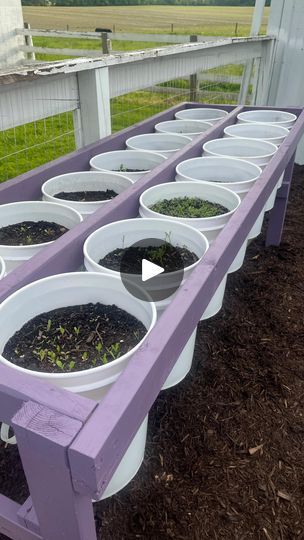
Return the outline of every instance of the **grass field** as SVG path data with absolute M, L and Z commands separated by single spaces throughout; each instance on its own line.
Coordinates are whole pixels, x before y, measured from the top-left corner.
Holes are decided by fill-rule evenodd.
M 171 23 L 175 33 L 189 33 L 211 35 L 234 35 L 236 22 L 238 25 L 238 35 L 248 35 L 250 28 L 253 8 L 224 7 L 146 6 L 89 7 L 85 8 L 79 7 L 23 7 L 24 20 L 30 23 L 33 28 L 64 29 L 68 26 L 70 30 L 94 31 L 96 27 L 108 28 L 120 32 L 153 33 L 171 33 Z M 265 8 L 264 24 L 263 30 L 265 30 L 269 9 Z

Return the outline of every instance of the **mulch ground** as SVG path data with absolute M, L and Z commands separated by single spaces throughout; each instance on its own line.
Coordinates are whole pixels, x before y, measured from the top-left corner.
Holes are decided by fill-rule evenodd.
M 303 316 L 304 296 L 304 168 L 296 167 L 283 240 L 280 248 L 265 248 L 263 235 L 252 243 L 247 251 L 246 261 L 241 270 L 229 277 L 224 307 L 217 316 L 200 324 L 193 368 L 190 375 L 178 386 L 162 393 L 150 413 L 149 432 L 145 461 L 136 478 L 118 495 L 95 505 L 96 522 L 99 540 L 164 540 L 168 539 L 183 540 L 283 540 L 304 539 L 304 336 Z M 1 492 L 19 501 L 24 499 L 27 490 L 22 475 L 16 449 L 5 450 L 2 444 L 0 451 Z

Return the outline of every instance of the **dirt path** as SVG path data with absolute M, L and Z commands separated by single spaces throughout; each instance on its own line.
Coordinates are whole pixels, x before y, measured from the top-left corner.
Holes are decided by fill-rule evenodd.
M 151 412 L 149 435 L 145 461 L 137 477 L 123 492 L 107 501 L 95 505 L 98 538 L 104 540 L 210 540 L 300 540 L 304 539 L 304 333 L 303 316 L 304 294 L 304 170 L 297 167 L 281 249 L 263 247 L 263 237 L 251 244 L 243 268 L 229 278 L 224 308 L 219 315 L 200 325 L 194 367 L 187 379 L 177 387 L 161 394 Z M 15 481 L 21 475 L 15 450 L 5 451 L 2 446 L 0 450 L 1 492 L 20 500 L 24 499 L 26 488 L 23 481 Z

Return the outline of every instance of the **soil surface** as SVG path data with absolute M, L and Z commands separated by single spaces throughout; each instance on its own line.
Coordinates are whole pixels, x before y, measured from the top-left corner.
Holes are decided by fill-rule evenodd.
M 31 245 L 49 242 L 55 240 L 69 230 L 62 225 L 52 222 L 42 221 L 37 222 L 31 221 L 25 221 L 0 228 L 0 244 L 5 245 L 17 246 L 26 245 Z
M 122 166 L 122 167 L 118 169 L 114 169 L 111 171 L 116 172 L 124 173 L 127 172 L 135 172 L 133 173 L 140 172 L 148 172 L 148 170 L 144 169 L 136 169 L 126 168 Z
M 96 525 L 99 540 L 304 540 L 304 344 L 303 321 L 304 289 L 304 168 L 297 167 L 281 246 L 265 248 L 263 235 L 251 243 L 242 269 L 229 276 L 223 309 L 217 316 L 199 324 L 194 366 L 186 379 L 176 387 L 161 393 L 150 412 L 147 446 L 144 463 L 134 480 L 120 493 L 108 500 L 95 504 Z M 21 502 L 28 494 L 16 447 L 6 450 L 3 443 L 0 449 L 1 492 Z
M 158 213 L 174 217 L 189 218 L 201 218 L 218 216 L 229 212 L 229 210 L 221 205 L 204 200 L 198 197 L 176 197 L 178 198 L 164 199 L 156 203 L 150 207 L 151 210 Z
M 114 190 L 108 189 L 104 191 L 83 191 L 65 192 L 61 192 L 54 195 L 54 197 L 60 199 L 64 200 L 82 202 L 86 202 L 103 201 L 112 199 L 118 195 Z
M 198 259 L 196 254 L 183 247 L 173 246 L 166 242 L 162 242 L 159 247 L 154 246 L 140 247 L 135 246 L 122 249 L 117 249 L 111 252 L 98 262 L 99 264 L 107 268 L 117 271 L 121 271 L 132 274 L 142 274 L 142 259 L 147 259 L 155 264 L 160 265 L 164 268 L 164 273 L 171 272 L 182 269 L 195 263 Z
M 109 363 L 132 349 L 146 334 L 146 329 L 142 323 L 130 314 L 114 305 L 93 304 L 89 304 L 56 309 L 39 315 L 31 320 L 12 336 L 4 347 L 3 356 L 15 364 L 27 369 L 55 373 L 81 371 Z

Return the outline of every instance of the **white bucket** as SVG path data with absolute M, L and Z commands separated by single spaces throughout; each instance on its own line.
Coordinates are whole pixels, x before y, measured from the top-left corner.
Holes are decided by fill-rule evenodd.
M 118 277 L 97 273 L 76 272 L 57 275 L 39 280 L 28 285 L 15 292 L 0 305 L 0 323 L 1 327 L 0 346 L 0 362 L 12 369 L 22 372 L 73 392 L 90 398 L 97 401 L 103 398 L 126 366 L 134 353 L 141 345 L 155 324 L 157 316 L 155 305 L 151 302 L 138 300 L 127 291 Z M 21 327 L 34 317 L 47 311 L 68 306 L 86 304 L 90 302 L 95 303 L 114 304 L 134 316 L 143 323 L 147 330 L 146 336 L 130 351 L 119 358 L 108 364 L 82 371 L 71 373 L 58 373 L 54 374 L 27 370 L 8 361 L 2 355 L 5 344 Z M 135 475 L 143 459 L 145 446 L 147 422 L 147 417 L 139 429 L 101 498 L 103 499 L 122 489 Z
M 288 129 L 283 127 L 279 125 L 275 125 L 262 123 L 240 123 L 228 126 L 224 130 L 224 137 L 240 138 L 255 139 L 263 140 L 271 143 L 277 145 L 275 146 L 280 146 L 284 140 L 289 134 Z
M 216 139 L 206 142 L 203 146 L 203 155 L 229 157 L 236 157 L 253 163 L 264 169 L 277 151 L 277 146 L 269 142 L 257 139 L 233 138 L 227 137 L 229 138 Z M 264 210 L 264 212 L 271 209 L 273 207 L 277 191 L 282 181 L 282 176 L 277 183 L 266 203 Z
M 254 110 L 243 112 L 238 114 L 237 118 L 240 123 L 267 123 L 282 126 L 290 129 L 293 125 L 297 119 L 296 115 L 288 112 L 276 110 Z
M 197 136 L 211 128 L 212 124 L 209 122 L 205 122 L 197 120 L 188 120 L 173 120 L 169 121 L 161 122 L 155 125 L 155 131 L 161 133 L 167 133 L 184 134 L 191 139 L 193 139 Z
M 188 144 L 192 140 L 184 135 L 169 133 L 149 133 L 147 134 L 138 135 L 127 139 L 126 144 L 127 148 L 131 150 L 147 151 L 151 151 L 159 153 L 164 156 L 169 157 L 176 152 Z
M 146 218 L 157 217 L 161 219 L 167 219 L 170 221 L 178 221 L 189 225 L 201 231 L 207 238 L 210 244 L 214 240 L 239 206 L 241 201 L 238 195 L 227 189 L 210 183 L 196 182 L 171 182 L 151 187 L 140 196 L 140 207 L 139 212 L 142 217 Z M 222 215 L 208 218 L 184 218 L 168 216 L 152 211 L 149 207 L 164 199 L 170 199 L 183 196 L 194 197 L 199 197 L 212 202 L 220 204 L 229 209 L 227 213 Z M 219 311 L 222 305 L 226 281 L 226 275 L 203 314 L 202 319 L 209 318 Z M 238 257 L 243 258 L 244 254 L 240 253 L 236 257 L 238 265 Z
M 125 176 L 118 174 L 105 171 L 82 171 L 69 173 L 54 177 L 45 182 L 42 187 L 43 200 L 54 203 L 63 204 L 78 211 L 84 218 L 109 202 L 110 200 L 81 202 L 61 199 L 54 196 L 57 194 L 63 192 L 92 191 L 100 191 L 113 190 L 118 194 L 122 192 L 133 184 L 132 180 Z
M 5 263 L 2 257 L 0 257 L 0 280 L 4 277 L 6 272 Z
M 0 206 L 0 228 L 25 221 L 32 221 L 36 222 L 42 220 L 56 223 L 70 229 L 78 224 L 82 221 L 82 217 L 77 211 L 62 204 L 58 204 L 42 201 L 26 201 L 22 202 L 17 202 L 6 204 Z M 0 254 L 5 261 L 7 273 L 29 259 L 45 247 L 51 244 L 51 242 L 37 244 L 17 246 L 0 245 Z
M 176 168 L 176 181 L 212 182 L 217 183 L 221 186 L 225 187 L 238 194 L 242 200 L 250 189 L 251 189 L 262 172 L 261 168 L 254 164 L 244 160 L 228 157 L 209 157 L 202 157 L 194 158 L 181 162 Z
M 214 139 L 207 142 L 203 145 L 203 155 L 228 157 L 232 157 L 246 160 L 257 165 L 263 169 L 273 157 L 277 150 L 277 146 L 271 143 L 262 140 L 241 138 L 221 138 L 217 139 Z
M 228 112 L 224 110 L 215 108 L 207 108 L 200 107 L 194 108 L 184 109 L 175 113 L 176 119 L 180 119 L 199 120 L 206 121 L 214 125 L 228 114 Z
M 183 162 L 178 165 L 176 169 L 176 181 L 215 182 L 237 193 L 242 200 L 253 186 L 262 172 L 261 168 L 254 164 L 237 158 L 208 156 L 209 157 L 194 158 Z M 247 239 L 240 250 L 238 256 L 234 261 L 229 269 L 229 273 L 236 271 L 242 266 L 246 251 L 247 245 Z M 258 220 L 258 224 L 250 231 L 248 239 L 255 237 L 260 233 L 265 210 L 263 210 L 261 220 Z M 260 228 L 259 232 L 257 228 Z
M 90 163 L 91 170 L 100 171 L 105 171 L 114 172 L 130 179 L 134 182 L 138 180 L 158 165 L 165 161 L 166 156 L 155 152 L 141 151 L 134 151 L 121 150 L 117 151 L 113 151 L 100 154 L 91 158 Z M 131 169 L 138 169 L 138 172 L 119 172 L 120 167 Z
M 84 262 L 85 266 L 88 271 L 97 271 L 114 275 L 119 276 L 119 272 L 98 264 L 99 260 L 112 251 L 118 248 L 127 248 L 135 243 L 148 238 L 154 238 L 166 241 L 175 246 L 182 246 L 197 254 L 198 261 L 184 269 L 183 283 L 205 254 L 209 246 L 208 242 L 203 234 L 189 226 L 176 221 L 169 222 L 164 219 L 129 219 L 109 224 L 97 230 L 88 237 L 84 244 Z M 195 330 L 177 361 L 173 369 L 164 384 L 163 389 L 171 387 L 177 384 L 186 376 L 191 367 L 195 341 L 196 330 Z M 161 301 L 155 302 L 156 307 L 159 317 L 170 303 L 174 295 Z M 171 286 L 174 281 L 171 275 L 175 273 L 162 274 L 161 286 L 165 290 L 167 286 L 166 276 L 168 276 Z

